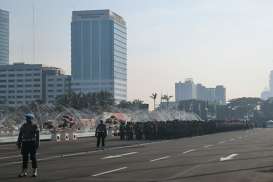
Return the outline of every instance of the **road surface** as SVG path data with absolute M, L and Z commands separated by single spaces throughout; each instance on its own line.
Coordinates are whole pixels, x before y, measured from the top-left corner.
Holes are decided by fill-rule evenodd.
M 45 142 L 41 142 L 41 147 L 38 152 L 39 164 L 39 176 L 35 178 L 28 177 L 24 178 L 16 178 L 20 169 L 20 156 L 14 144 L 0 145 L 0 182 L 28 181 L 47 182 L 45 181 L 64 182 L 139 182 L 145 181 L 150 182 L 160 181 L 163 182 L 173 182 L 177 181 L 190 182 L 249 182 L 266 182 L 273 181 L 273 129 L 253 129 L 255 130 L 240 131 L 221 133 L 195 137 L 170 140 L 156 141 L 120 141 L 116 138 L 107 141 L 107 146 L 105 150 L 95 150 L 95 138 L 89 138 L 74 142 L 67 143 Z

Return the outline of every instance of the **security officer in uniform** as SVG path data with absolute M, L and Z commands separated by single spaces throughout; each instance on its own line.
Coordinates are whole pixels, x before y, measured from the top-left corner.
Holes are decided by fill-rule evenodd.
M 22 159 L 23 159 L 22 164 L 22 171 L 19 175 L 19 177 L 23 177 L 27 176 L 27 174 L 29 155 L 32 162 L 32 169 L 33 171 L 32 176 L 35 177 L 37 176 L 37 165 L 36 152 L 39 146 L 40 138 L 39 134 L 39 130 L 36 124 L 32 123 L 33 118 L 34 120 L 34 115 L 30 113 L 29 113 L 25 115 L 26 121 L 26 123 L 22 125 L 20 129 L 19 136 L 18 135 L 17 145 L 18 149 L 21 149 Z
M 106 125 L 102 123 L 104 122 L 101 120 L 99 125 L 98 125 L 96 129 L 97 145 L 97 149 L 99 148 L 100 144 L 101 142 L 102 144 L 102 149 L 104 148 L 105 144 L 105 138 L 107 135 Z
M 125 138 L 125 132 L 126 134 L 125 130 L 126 128 L 125 127 L 125 123 L 123 122 L 120 123 L 119 132 L 120 136 L 120 140 L 124 140 Z

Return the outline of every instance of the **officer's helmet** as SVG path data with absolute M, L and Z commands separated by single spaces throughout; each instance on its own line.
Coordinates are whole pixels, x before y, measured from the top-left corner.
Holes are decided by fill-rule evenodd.
M 27 113 L 26 115 L 25 113 L 26 120 L 30 120 L 30 121 L 34 119 L 34 115 L 31 113 Z

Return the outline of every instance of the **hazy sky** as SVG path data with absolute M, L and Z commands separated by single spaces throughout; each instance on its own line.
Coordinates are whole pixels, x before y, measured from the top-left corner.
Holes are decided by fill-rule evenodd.
M 217 83 L 227 86 L 227 99 L 244 96 L 259 96 L 261 91 L 268 85 L 269 72 L 273 67 L 273 0 L 0 0 L 0 8 L 10 11 L 10 58 L 12 62 L 23 62 L 32 63 L 33 38 L 33 27 L 32 4 L 35 3 L 36 41 L 36 58 L 33 63 L 41 63 L 63 68 L 66 72 L 70 74 L 70 26 L 72 10 L 110 9 L 124 17 L 128 26 L 128 99 L 139 98 L 151 103 L 149 96 L 153 92 L 174 94 L 174 84 L 178 81 L 182 81 L 186 78 L 194 78 L 195 82 L 200 82 L 213 88 Z

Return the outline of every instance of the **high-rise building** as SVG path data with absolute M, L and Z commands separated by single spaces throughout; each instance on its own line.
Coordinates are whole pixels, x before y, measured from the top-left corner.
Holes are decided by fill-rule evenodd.
M 273 97 L 273 69 L 270 73 L 269 80 L 269 89 L 265 89 L 261 94 L 261 99 L 266 100 L 269 98 Z
M 270 73 L 269 84 L 269 88 L 272 93 L 273 93 L 273 69 Z
M 4 10 L 1 10 L 0 8 L 0 65 L 7 64 L 9 63 L 9 12 Z
M 215 92 L 216 101 L 220 103 L 218 104 L 226 104 L 226 88 L 224 86 L 220 85 L 218 85 L 217 87 L 216 85 Z
M 127 32 L 125 20 L 120 16 L 109 10 L 88 10 L 86 11 L 73 11 L 72 15 L 71 32 L 71 61 L 72 83 L 72 90 L 76 92 L 84 92 L 82 93 L 105 91 L 112 93 L 116 101 L 127 100 Z
M 181 82 L 175 83 L 175 100 L 178 101 L 185 100 L 196 99 L 196 86 L 193 81 L 192 79 L 186 79 L 184 83 Z
M 208 89 L 206 87 L 199 83 L 199 84 L 196 85 L 196 90 L 197 100 L 208 100 Z
M 70 88 L 70 76 L 64 75 L 61 69 L 53 67 L 45 67 L 40 64 L 32 64 L 16 63 L 12 65 L 0 65 L 0 105 L 10 106 L 15 107 L 29 104 L 36 101 L 40 101 L 44 103 L 50 104 L 54 103 L 56 98 L 69 92 Z
M 214 88 L 208 88 L 199 83 L 200 84 L 195 84 L 192 79 L 185 79 L 187 80 L 183 83 L 181 82 L 175 83 L 175 98 L 176 102 L 187 100 L 195 99 L 199 100 L 212 102 L 220 104 L 226 104 L 226 89 L 224 86 L 220 85 L 219 85 Z

